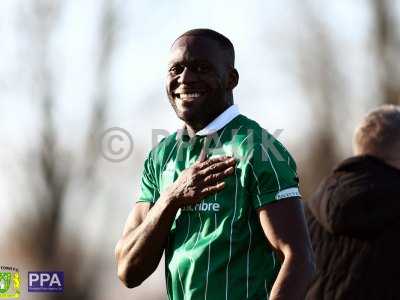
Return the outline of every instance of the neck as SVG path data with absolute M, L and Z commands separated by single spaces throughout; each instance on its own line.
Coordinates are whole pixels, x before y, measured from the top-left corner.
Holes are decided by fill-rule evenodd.
M 233 104 L 233 102 L 229 102 L 218 110 L 214 111 L 213 113 L 208 115 L 207 117 L 202 120 L 185 121 L 185 123 L 189 136 L 191 137 L 195 136 L 196 133 L 204 128 L 209 124 Z

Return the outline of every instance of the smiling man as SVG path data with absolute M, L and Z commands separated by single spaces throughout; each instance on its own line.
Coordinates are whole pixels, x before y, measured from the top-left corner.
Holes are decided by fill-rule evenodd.
M 165 138 L 149 153 L 144 165 L 140 196 L 128 218 L 121 238 L 116 247 L 116 257 L 118 265 L 118 276 L 128 288 L 139 286 L 156 268 L 164 252 L 168 299 L 224 299 L 228 300 L 259 299 L 302 299 L 314 270 L 313 257 L 300 199 L 295 162 L 283 146 L 254 121 L 240 114 L 233 102 L 232 90 L 238 85 L 239 75 L 234 66 L 234 45 L 224 36 L 210 29 L 196 29 L 187 32 L 176 39 L 171 48 L 166 87 L 168 98 L 177 115 L 184 123 L 184 128 Z

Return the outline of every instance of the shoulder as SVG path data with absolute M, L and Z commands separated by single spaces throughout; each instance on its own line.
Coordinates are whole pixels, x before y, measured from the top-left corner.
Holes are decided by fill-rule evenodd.
M 147 159 L 152 161 L 152 162 L 156 164 L 161 162 L 167 158 L 165 156 L 172 152 L 177 146 L 179 142 L 176 131 L 168 136 L 161 139 L 160 142 L 149 151 Z
M 239 128 L 235 136 L 237 147 L 238 145 L 238 152 L 246 159 L 251 159 L 257 161 L 265 161 L 272 160 L 286 163 L 295 169 L 296 165 L 294 159 L 286 148 L 274 135 L 264 128 L 257 122 L 245 116 L 240 115 L 240 122 Z

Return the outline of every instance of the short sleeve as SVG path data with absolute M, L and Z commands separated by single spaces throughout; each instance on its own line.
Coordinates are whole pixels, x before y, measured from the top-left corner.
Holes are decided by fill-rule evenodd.
M 150 202 L 154 203 L 159 197 L 159 191 L 158 182 L 156 174 L 156 169 L 154 163 L 153 157 L 152 156 L 152 152 L 150 152 L 144 163 L 144 167 L 141 180 L 140 194 L 137 202 Z
M 269 144 L 259 144 L 254 147 L 252 154 L 249 160 L 249 165 L 248 176 L 250 177 L 249 184 L 249 191 L 253 207 L 258 208 L 264 205 L 287 198 L 296 197 L 300 197 L 299 182 L 296 170 L 296 166 L 295 162 L 283 145 L 276 140 Z

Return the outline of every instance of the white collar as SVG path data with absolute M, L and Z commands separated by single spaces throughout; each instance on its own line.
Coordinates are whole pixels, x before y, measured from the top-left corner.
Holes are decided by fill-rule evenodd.
M 239 110 L 237 105 L 233 104 L 223 112 L 216 118 L 210 123 L 200 131 L 196 132 L 196 136 L 197 135 L 203 136 L 212 134 L 216 132 L 222 128 L 235 118 L 237 116 L 240 114 Z

